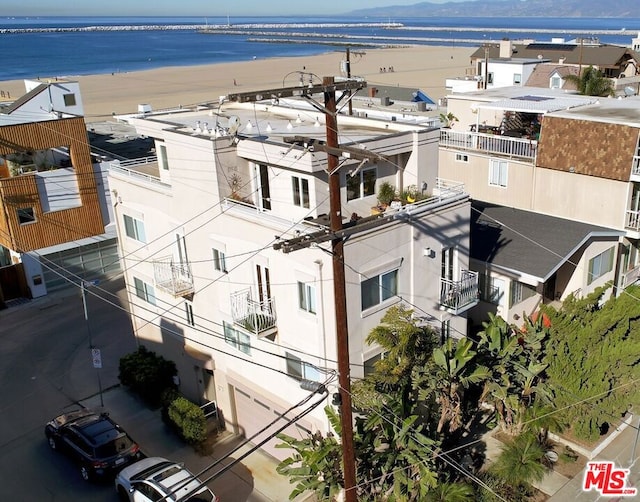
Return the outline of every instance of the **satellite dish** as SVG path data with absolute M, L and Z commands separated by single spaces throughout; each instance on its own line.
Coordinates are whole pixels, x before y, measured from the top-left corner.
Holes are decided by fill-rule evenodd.
M 235 134 L 241 125 L 240 120 L 238 116 L 233 115 L 229 117 L 228 124 L 228 128 L 229 134 Z

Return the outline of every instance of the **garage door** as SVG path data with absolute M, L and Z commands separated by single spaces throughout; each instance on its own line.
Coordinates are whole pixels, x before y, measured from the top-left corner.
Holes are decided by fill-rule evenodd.
M 271 422 L 284 413 L 285 409 L 268 400 L 263 397 L 251 392 L 246 388 L 235 386 L 234 391 L 239 432 L 247 438 L 251 437 Z M 279 460 L 283 460 L 291 455 L 293 451 L 289 449 L 278 448 L 274 447 L 282 441 L 274 437 L 262 446 L 262 450 Z M 304 438 L 311 434 L 311 428 L 309 423 L 301 420 L 281 431 L 286 434 L 298 438 Z M 287 419 L 278 421 L 271 427 L 252 440 L 252 444 L 257 444 L 269 436 L 274 434 L 275 430 L 283 425 Z M 292 411 L 286 416 L 290 419 L 304 409 L 304 407 Z

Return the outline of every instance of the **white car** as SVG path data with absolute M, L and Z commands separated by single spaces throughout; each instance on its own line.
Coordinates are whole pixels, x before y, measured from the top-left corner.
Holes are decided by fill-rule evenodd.
M 115 480 L 115 488 L 122 502 L 145 502 L 161 500 L 187 502 L 219 502 L 219 498 L 212 493 L 206 486 L 200 486 L 201 482 L 182 465 L 160 457 L 150 457 L 137 462 L 120 471 Z

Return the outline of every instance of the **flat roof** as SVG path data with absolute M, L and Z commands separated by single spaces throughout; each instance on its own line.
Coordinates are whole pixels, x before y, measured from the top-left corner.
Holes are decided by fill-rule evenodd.
M 225 102 L 187 109 L 164 110 L 160 112 L 140 113 L 117 117 L 125 120 L 129 118 L 150 120 L 164 123 L 168 129 L 194 135 L 225 136 L 236 131 L 244 137 L 276 142 L 283 142 L 284 137 L 299 136 L 322 139 L 326 138 L 325 117 L 324 111 L 318 110 L 305 99 L 281 99 L 276 103 L 268 100 L 252 103 Z M 398 109 L 386 110 L 354 107 L 353 116 L 347 115 L 347 109 L 344 105 L 338 118 L 340 142 L 345 143 L 369 140 L 390 134 L 436 127 L 433 114 Z M 315 97 L 317 102 L 323 97 Z

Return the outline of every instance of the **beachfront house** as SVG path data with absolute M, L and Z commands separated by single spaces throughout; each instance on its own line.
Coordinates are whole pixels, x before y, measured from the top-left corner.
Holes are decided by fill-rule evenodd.
M 640 54 L 632 48 L 603 44 L 594 39 L 580 39 L 568 42 L 563 39 L 554 39 L 550 42 L 522 41 L 505 39 L 497 42 L 489 42 L 479 47 L 471 54 L 469 71 L 463 77 L 447 79 L 446 84 L 448 92 L 464 92 L 508 86 L 559 88 L 571 91 L 577 90 L 575 84 L 564 79 L 569 74 L 580 75 L 584 69 L 590 66 L 601 71 L 604 76 L 611 79 L 616 95 L 627 96 L 632 93 L 637 93 L 640 76 L 638 69 Z
M 56 82 L 26 81 L 27 94 L 0 107 L 0 199 L 2 206 L 0 214 L 0 300 L 8 301 L 23 297 L 32 298 L 86 278 L 94 279 L 119 269 L 115 231 L 108 232 L 108 206 L 99 172 L 95 172 L 88 141 L 79 86 L 76 82 Z
M 560 90 L 528 88 L 504 88 L 448 96 L 449 110 L 461 119 L 453 130 L 441 130 L 439 175 L 464 183 L 474 200 L 472 221 L 479 222 L 472 230 L 472 269 L 480 273 L 481 303 L 469 316 L 478 324 L 490 310 L 510 320 L 535 312 L 539 304 L 561 301 L 571 294 L 582 297 L 611 280 L 618 288 L 616 292 L 636 281 L 640 273 L 639 243 L 640 231 L 640 179 L 638 175 L 640 153 L 640 97 L 621 99 L 568 95 Z
M 329 224 L 327 156 L 319 146 L 326 138 L 324 116 L 304 100 L 276 99 L 249 103 L 215 102 L 194 107 L 118 117 L 155 142 L 157 162 L 112 162 L 108 180 L 113 191 L 132 320 L 138 343 L 177 362 L 181 391 L 197 402 L 216 401 L 229 428 L 250 437 L 307 394 L 299 386 L 300 379 L 326 382 L 337 369 L 336 326 Z M 470 200 L 463 186 L 437 177 L 439 129 L 416 119 L 365 118 L 355 111 L 353 116 L 339 114 L 339 176 L 343 222 L 349 234 L 344 246 L 351 377 L 363 377 L 382 355 L 380 347 L 367 345 L 365 339 L 390 306 L 402 304 L 414 310 L 417 322 L 430 324 L 442 337 L 466 335 L 466 312 L 477 303 L 477 274 L 469 270 L 469 232 Z M 293 435 L 329 428 L 323 412 L 318 409 L 286 430 Z M 277 244 L 294 239 L 314 239 L 314 244 L 286 254 Z M 274 439 L 263 448 L 280 459 L 290 453 L 276 448 Z M 366 161 L 355 158 L 367 151 Z M 331 394 L 337 391 L 334 383 L 329 384 Z

